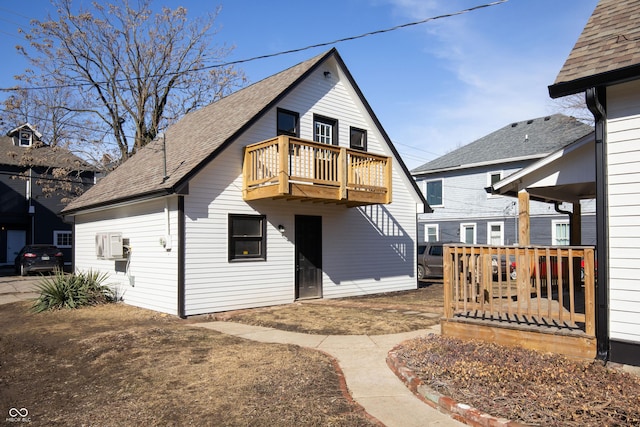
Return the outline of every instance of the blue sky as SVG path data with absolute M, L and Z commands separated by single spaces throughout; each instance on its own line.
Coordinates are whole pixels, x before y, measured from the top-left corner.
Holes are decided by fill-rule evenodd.
M 337 48 L 356 81 L 409 168 L 413 168 L 511 123 L 559 112 L 559 107 L 548 96 L 547 86 L 552 83 L 596 5 L 598 0 L 509 0 L 504 3 L 460 15 L 394 31 L 328 46 L 246 63 L 240 65 L 252 83 L 333 47 Z M 215 38 L 220 44 L 235 45 L 235 50 L 227 60 L 239 60 L 331 41 L 462 10 L 492 2 L 480 0 L 325 0 L 321 2 L 302 0 L 227 0 L 219 3 L 196 0 L 154 0 L 154 5 L 185 6 L 193 18 L 222 4 L 222 10 L 216 21 L 219 31 Z M 14 85 L 13 79 L 25 66 L 13 47 L 24 42 L 17 28 L 28 28 L 30 18 L 42 19 L 51 6 L 47 0 L 0 0 L 0 51 L 4 63 L 0 70 L 0 88 Z M 7 97 L 6 92 L 0 92 L 0 99 Z

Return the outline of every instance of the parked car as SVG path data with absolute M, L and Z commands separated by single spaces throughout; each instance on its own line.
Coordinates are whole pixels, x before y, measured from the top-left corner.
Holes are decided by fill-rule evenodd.
M 63 271 L 64 263 L 64 257 L 62 251 L 54 245 L 44 244 L 25 245 L 18 254 L 15 259 L 14 265 L 16 272 L 23 276 L 33 272 L 52 272 L 58 269 Z
M 428 242 L 423 244 L 418 245 L 418 257 L 417 274 L 418 280 L 422 280 L 426 278 L 438 278 L 443 277 L 443 242 Z

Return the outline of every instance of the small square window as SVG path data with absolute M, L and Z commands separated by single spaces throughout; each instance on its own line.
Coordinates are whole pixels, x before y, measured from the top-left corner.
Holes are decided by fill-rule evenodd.
M 277 109 L 277 135 L 287 135 L 297 137 L 299 136 L 299 115 L 298 113 L 282 109 Z
M 54 231 L 54 243 L 57 247 L 62 248 L 72 248 L 72 231 Z
M 314 141 L 330 145 L 338 145 L 338 124 L 337 120 L 320 116 L 314 115 Z
M 350 148 L 365 151 L 367 150 L 367 134 L 366 130 L 350 127 Z
M 264 216 L 250 215 L 229 215 L 229 261 L 248 260 L 266 260 L 266 222 Z

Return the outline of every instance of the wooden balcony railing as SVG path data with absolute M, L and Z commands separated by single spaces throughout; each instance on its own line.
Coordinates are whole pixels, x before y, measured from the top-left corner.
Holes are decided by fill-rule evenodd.
M 453 244 L 444 246 L 444 302 L 443 333 L 463 337 L 489 339 L 500 343 L 521 345 L 583 357 L 595 355 L 595 282 L 594 249 L 590 247 L 535 247 L 475 246 Z M 526 334 L 517 335 L 514 330 L 527 330 Z M 510 328 L 509 333 L 501 333 L 499 328 Z M 541 338 L 539 332 L 547 333 L 546 338 Z
M 386 203 L 391 203 L 391 158 L 335 146 L 328 145 L 286 136 L 280 136 L 269 140 L 246 146 L 244 151 L 243 174 L 243 196 L 245 200 L 253 200 L 271 198 L 302 199 L 343 203 L 352 206 Z

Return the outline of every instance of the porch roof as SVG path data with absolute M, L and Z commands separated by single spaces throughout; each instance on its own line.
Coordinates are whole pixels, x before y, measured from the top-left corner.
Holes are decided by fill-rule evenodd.
M 576 202 L 580 200 L 596 198 L 595 181 L 595 135 L 591 133 L 585 136 L 494 184 L 489 190 L 493 193 L 517 197 L 518 191 L 525 190 L 529 193 L 531 199 L 547 202 Z

